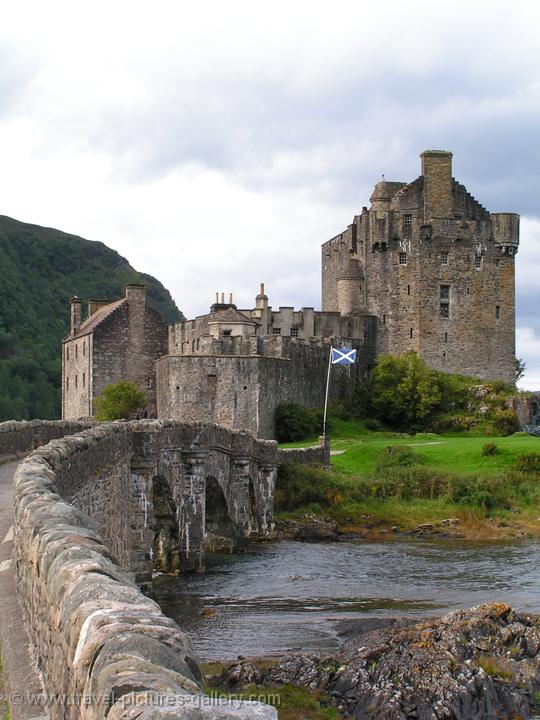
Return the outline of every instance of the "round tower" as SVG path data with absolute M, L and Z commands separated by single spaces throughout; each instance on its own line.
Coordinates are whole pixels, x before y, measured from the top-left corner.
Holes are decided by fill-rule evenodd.
M 362 313 L 364 309 L 364 293 L 363 284 L 364 276 L 361 263 L 358 259 L 350 258 L 347 263 L 344 269 L 337 279 L 338 312 L 342 315 L 357 315 Z

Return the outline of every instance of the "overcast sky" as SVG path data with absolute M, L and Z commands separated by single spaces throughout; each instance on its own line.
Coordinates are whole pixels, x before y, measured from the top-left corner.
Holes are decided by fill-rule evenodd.
M 101 241 L 125 255 L 134 267 L 161 279 L 187 317 L 206 311 L 216 291 L 234 292 L 239 305 L 251 306 L 260 281 L 265 281 L 272 305 L 320 306 L 320 244 L 342 230 L 369 199 L 373 184 L 381 177 L 410 181 L 420 174 L 419 153 L 429 147 L 454 151 L 454 174 L 488 210 L 519 212 L 522 216 L 521 248 L 517 260 L 518 312 L 518 353 L 529 365 L 525 386 L 540 389 L 540 315 L 538 311 L 540 261 L 540 1 L 492 0 L 345 2 L 284 1 L 175 1 L 9 2 L 3 0 L 0 30 L 0 213 Z

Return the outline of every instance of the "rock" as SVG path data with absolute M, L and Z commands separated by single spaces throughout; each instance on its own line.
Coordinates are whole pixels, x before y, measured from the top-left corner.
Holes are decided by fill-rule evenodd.
M 292 539 L 310 542 L 325 541 L 336 541 L 338 538 L 338 527 L 336 522 L 328 520 L 320 520 L 312 516 L 307 516 L 301 521 L 275 521 L 275 532 L 280 539 Z
M 215 697 L 178 695 L 161 693 L 151 693 L 146 701 L 141 701 L 139 692 L 139 697 L 134 694 L 123 695 L 113 706 L 107 716 L 108 720 L 278 720 L 277 709 L 252 701 Z
M 362 720 L 403 720 L 415 718 L 425 720 L 493 720 L 497 718 L 531 718 L 535 713 L 535 699 L 540 688 L 540 617 L 520 614 L 506 604 L 490 603 L 467 610 L 454 611 L 440 618 L 428 618 L 420 621 L 407 618 L 389 620 L 379 619 L 360 619 L 356 628 L 351 620 L 345 634 L 350 638 L 336 656 L 323 658 L 316 655 L 291 655 L 272 667 L 258 672 L 258 683 L 268 687 L 290 684 L 323 691 L 345 716 Z M 250 681 L 253 673 L 235 670 L 237 678 L 246 674 Z
M 439 524 L 442 526 L 453 526 L 460 525 L 462 521 L 458 518 L 447 518 L 449 519 L 445 519 L 441 520 Z
M 224 670 L 221 675 L 210 680 L 210 685 L 227 690 L 233 690 L 254 684 L 259 684 L 262 676 L 262 671 L 248 661 L 242 661 L 234 664 Z

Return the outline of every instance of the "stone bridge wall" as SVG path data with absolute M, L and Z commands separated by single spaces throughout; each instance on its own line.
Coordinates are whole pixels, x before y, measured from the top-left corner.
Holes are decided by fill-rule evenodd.
M 240 525 L 249 521 L 244 492 L 254 473 L 260 484 L 260 498 L 272 497 L 277 453 L 276 443 L 257 441 L 242 433 L 232 433 L 221 428 L 152 421 L 132 423 L 108 423 L 50 443 L 32 452 L 18 467 L 15 477 L 15 508 L 14 557 L 22 604 L 46 690 L 59 698 L 50 708 L 52 720 L 97 720 L 107 716 L 109 720 L 132 717 L 125 705 L 136 704 L 138 720 L 154 718 L 276 718 L 275 711 L 264 707 L 197 708 L 202 679 L 187 638 L 173 621 L 162 614 L 157 604 L 143 595 L 132 578 L 151 569 L 152 482 L 160 477 L 175 481 L 172 491 L 182 511 L 181 521 L 195 521 L 204 511 L 204 502 L 197 493 L 209 472 L 222 484 L 229 483 L 229 504 Z M 170 697 L 163 705 L 174 710 L 155 710 L 164 694 Z M 268 516 L 259 513 L 257 523 L 271 522 L 271 503 Z M 79 698 L 91 698 L 87 708 Z
M 92 427 L 94 423 L 81 421 L 55 421 L 34 420 L 30 421 L 9 421 L 0 423 L 0 463 L 16 459 L 36 448 L 47 443 L 51 440 L 80 432 L 85 429 Z

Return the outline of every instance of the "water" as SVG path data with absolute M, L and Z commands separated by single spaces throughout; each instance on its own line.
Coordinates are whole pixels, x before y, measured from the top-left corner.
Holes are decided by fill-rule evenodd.
M 361 542 L 322 544 L 287 542 L 253 547 L 246 555 L 214 557 L 205 575 L 172 577 L 159 575 L 154 581 L 154 594 L 166 614 L 174 618 L 190 636 L 199 660 L 234 659 L 238 656 L 277 656 L 293 650 L 332 652 L 341 644 L 335 622 L 344 618 L 405 615 L 424 616 L 495 600 L 506 602 L 523 611 L 540 612 L 540 542 L 488 543 L 457 541 L 380 542 Z

